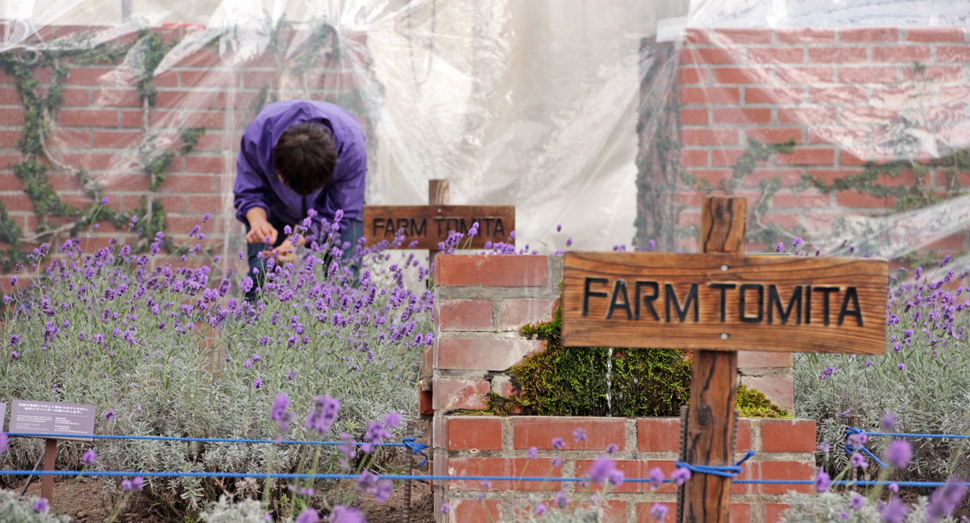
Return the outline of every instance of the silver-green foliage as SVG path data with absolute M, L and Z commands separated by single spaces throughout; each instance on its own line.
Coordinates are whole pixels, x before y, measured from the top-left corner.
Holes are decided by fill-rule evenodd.
M 395 264 L 387 252 L 364 252 L 359 285 L 354 283 L 348 270 L 333 263 L 329 245 L 309 249 L 297 265 L 267 266 L 268 280 L 255 307 L 235 298 L 233 287 L 249 282 L 233 274 L 211 282 L 209 267 L 172 266 L 149 255 L 137 255 L 118 243 L 88 254 L 80 242 L 68 241 L 47 269 L 46 247 L 34 256 L 35 266 L 19 277 L 33 276 L 35 287 L 6 296 L 7 307 L 0 328 L 0 393 L 4 402 L 16 399 L 94 404 L 98 410 L 95 433 L 135 436 L 163 435 L 212 438 L 275 439 L 281 432 L 269 416 L 274 396 L 285 391 L 297 416 L 283 439 L 339 440 L 341 431 L 360 439 L 370 420 L 381 419 L 391 411 L 398 411 L 407 419 L 416 417 L 416 386 L 423 332 L 430 330 L 431 292 L 410 290 L 404 283 L 416 271 L 422 279 L 427 273 L 412 257 Z M 315 447 L 304 445 L 169 442 L 142 440 L 95 440 L 99 458 L 94 468 L 127 471 L 178 471 L 289 472 L 305 466 Z M 160 510 L 201 510 L 204 500 L 215 500 L 224 489 L 244 485 L 253 495 L 263 484 L 183 478 L 151 478 L 145 493 Z M 327 394 L 340 399 L 343 407 L 330 435 L 310 433 L 302 424 L 316 397 Z M 0 466 L 16 469 L 31 468 L 39 450 L 34 440 L 13 438 Z M 62 444 L 57 466 L 62 469 L 79 468 L 84 445 Z M 318 472 L 334 472 L 338 469 L 336 448 L 326 448 Z M 118 490 L 105 485 L 106 495 Z M 157 254 L 161 239 L 152 248 Z
M 787 523 L 884 523 L 877 505 L 868 499 L 858 510 L 851 507 L 852 493 L 848 491 L 840 493 L 831 492 L 806 494 L 789 494 L 786 502 L 792 506 L 783 515 L 783 521 Z M 927 515 L 927 501 L 926 497 L 920 497 L 916 503 L 907 507 L 909 511 L 905 518 L 903 523 L 924 523 L 930 521 Z M 934 521 L 934 523 L 951 523 L 955 521 L 952 516 Z
M 797 417 L 818 420 L 818 443 L 831 442 L 831 454 L 819 453 L 820 462 L 830 471 L 846 467 L 849 455 L 841 449 L 846 440 L 846 428 L 852 415 L 858 416 L 859 427 L 869 432 L 887 432 L 962 435 L 970 435 L 970 349 L 966 340 L 968 315 L 964 289 L 966 274 L 955 275 L 943 267 L 935 275 L 924 277 L 919 270 L 915 280 L 894 282 L 889 293 L 886 355 L 797 354 L 794 367 L 795 413 Z M 970 477 L 970 461 L 956 458 L 963 452 L 966 440 L 913 438 L 914 460 L 907 470 L 899 472 L 895 479 L 942 481 L 952 476 Z M 880 456 L 893 439 L 888 437 L 870 437 L 867 447 Z M 895 413 L 895 427 L 891 430 L 881 429 L 881 421 L 887 413 Z
M 33 497 L 26 498 L 22 498 L 13 492 L 5 490 L 0 490 L 0 521 L 7 523 L 67 523 L 71 521 L 70 517 L 62 515 L 52 515 L 49 510 L 39 513 L 35 512 L 33 508 L 38 499 Z
M 211 508 L 200 515 L 203 522 L 208 523 L 266 523 L 264 517 L 269 513 L 263 509 L 262 504 L 252 499 L 244 499 L 238 502 L 234 502 L 224 495 L 219 497 L 219 499 Z

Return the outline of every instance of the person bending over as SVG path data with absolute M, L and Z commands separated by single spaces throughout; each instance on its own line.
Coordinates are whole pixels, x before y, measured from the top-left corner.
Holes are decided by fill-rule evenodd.
M 306 241 L 327 242 L 327 231 L 322 226 L 323 220 L 332 225 L 340 210 L 340 242 L 344 247 L 344 260 L 350 258 L 363 231 L 361 218 L 365 192 L 366 154 L 363 130 L 355 117 L 338 106 L 323 102 L 295 100 L 272 103 L 266 106 L 246 128 L 241 141 L 234 189 L 236 218 L 246 225 L 250 276 L 255 284 L 245 297 L 252 302 L 262 284 L 266 258 L 259 253 L 270 250 L 278 261 L 287 261 L 297 246 L 290 245 L 283 229 L 288 225 L 295 229 L 312 210 L 316 211 Z

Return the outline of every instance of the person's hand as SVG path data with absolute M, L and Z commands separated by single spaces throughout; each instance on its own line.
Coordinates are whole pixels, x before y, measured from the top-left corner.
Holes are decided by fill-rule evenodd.
M 296 263 L 297 260 L 296 249 L 291 243 L 290 239 L 287 239 L 278 247 L 272 250 L 272 254 L 275 258 L 278 264 L 292 263 Z
M 268 243 L 271 245 L 276 243 L 278 232 L 267 220 L 259 221 L 250 220 L 250 230 L 246 236 L 246 241 L 249 243 Z M 265 242 L 267 237 L 270 238 L 269 242 Z

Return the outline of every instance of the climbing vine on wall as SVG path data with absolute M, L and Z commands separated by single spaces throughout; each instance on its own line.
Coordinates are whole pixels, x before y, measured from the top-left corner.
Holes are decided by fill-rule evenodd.
M 63 82 L 71 75 L 67 62 L 80 65 L 114 64 L 123 59 L 137 81 L 137 90 L 146 112 L 155 105 L 154 70 L 174 44 L 165 44 L 162 35 L 143 29 L 134 43 L 122 44 L 117 42 L 94 44 L 92 34 L 77 34 L 46 44 L 19 46 L 0 54 L 0 68 L 15 79 L 17 92 L 25 108 L 23 135 L 16 145 L 23 159 L 10 166 L 14 174 L 23 184 L 25 193 L 31 201 L 38 224 L 36 230 L 26 235 L 0 201 L 0 241 L 8 245 L 0 258 L 0 269 L 7 271 L 26 261 L 26 253 L 20 248 L 24 243 L 53 242 L 63 235 L 77 236 L 84 228 L 103 221 L 122 229 L 137 221 L 138 240 L 135 248 L 146 248 L 155 235 L 166 229 L 166 214 L 164 208 L 149 195 L 141 197 L 138 208 L 126 213 L 102 204 L 104 188 L 84 167 L 67 165 L 52 154 L 46 144 L 62 102 Z M 176 150 L 159 151 L 154 135 L 145 139 L 139 149 L 143 172 L 151 179 L 150 190 L 157 192 L 176 154 L 185 155 L 192 150 L 204 132 L 202 128 L 178 130 L 180 144 Z M 81 209 L 64 202 L 48 181 L 48 174 L 53 168 L 73 174 L 83 193 L 93 201 Z M 51 71 L 50 83 L 45 86 L 36 76 L 42 68 Z M 165 248 L 171 252 L 174 247 L 166 237 Z M 53 223 L 53 218 L 66 223 Z

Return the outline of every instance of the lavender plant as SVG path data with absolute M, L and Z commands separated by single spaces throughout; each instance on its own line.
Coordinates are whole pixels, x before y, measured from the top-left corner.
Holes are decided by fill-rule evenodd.
M 795 409 L 798 417 L 818 420 L 818 441 L 823 446 L 828 442 L 837 450 L 846 440 L 846 430 L 851 416 L 858 416 L 859 427 L 870 432 L 888 432 L 960 435 L 970 435 L 970 352 L 966 341 L 968 314 L 964 293 L 968 292 L 967 273 L 957 275 L 948 268 L 949 255 L 931 275 L 919 268 L 911 277 L 901 270 L 899 276 L 893 277 L 888 291 L 887 352 L 880 356 L 825 354 L 797 354 L 794 367 Z M 970 477 L 970 461 L 956 458 L 964 451 L 966 440 L 915 438 L 912 464 L 905 470 L 899 470 L 897 479 L 932 481 L 944 481 L 951 476 Z M 837 470 L 849 464 L 850 455 L 845 452 L 819 453 L 819 461 L 829 470 Z M 869 438 L 868 447 L 876 453 L 885 451 L 891 440 L 884 437 Z M 882 424 L 886 412 L 895 413 L 890 423 Z
M 212 282 L 210 266 L 195 267 L 202 244 L 186 245 L 181 264 L 170 264 L 157 256 L 165 238 L 159 232 L 148 253 L 138 254 L 120 241 L 87 254 L 81 240 L 69 240 L 52 252 L 45 244 L 32 253 L 20 277 L 28 276 L 35 282 L 25 290 L 16 276 L 10 279 L 0 331 L 2 398 L 95 404 L 99 412 L 95 433 L 134 436 L 158 435 L 242 439 L 275 439 L 280 426 L 265 416 L 279 392 L 285 391 L 296 414 L 313 411 L 316 397 L 330 394 L 344 398 L 341 417 L 334 422 L 335 431 L 363 436 L 368 422 L 394 411 L 404 413 L 405 420 L 416 416 L 416 383 L 421 347 L 430 341 L 431 292 L 411 290 L 404 281 L 424 279 L 429 272 L 413 255 L 394 264 L 384 243 L 370 250 L 356 245 L 354 262 L 360 265 L 359 282 L 341 259 L 340 245 L 309 243 L 297 264 L 266 261 L 266 281 L 255 304 L 238 300 L 236 286 L 248 291 L 253 281 L 230 274 Z M 111 470 L 287 472 L 306 462 L 317 449 L 310 446 L 225 443 L 208 444 L 138 440 L 97 440 L 98 467 Z M 257 494 L 263 482 L 241 480 L 228 484 L 191 477 L 149 480 L 144 494 L 160 512 L 198 511 L 225 491 Z M 1 464 L 9 468 L 31 468 L 38 452 L 36 441 L 15 437 Z M 74 445 L 59 454 L 59 467 L 80 467 L 84 446 Z M 337 471 L 340 455 L 335 449 L 318 456 L 318 471 Z M 308 439 L 314 428 L 300 425 L 289 431 L 290 439 Z M 106 498 L 117 499 L 121 492 L 114 483 L 104 483 Z M 190 241 L 204 239 L 197 226 L 189 236 Z M 305 234 L 310 218 L 293 234 Z M 268 486 L 277 493 L 282 487 L 271 481 Z

